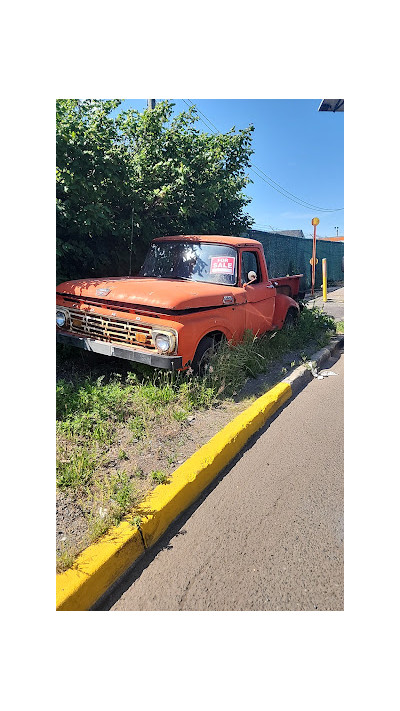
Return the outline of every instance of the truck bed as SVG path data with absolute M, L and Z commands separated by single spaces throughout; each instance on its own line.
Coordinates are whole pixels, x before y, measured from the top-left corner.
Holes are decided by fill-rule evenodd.
M 299 275 L 288 276 L 277 278 L 271 278 L 271 282 L 276 288 L 277 293 L 284 294 L 292 298 L 296 301 L 304 297 L 304 293 L 299 291 L 300 280 L 303 274 L 297 274 Z

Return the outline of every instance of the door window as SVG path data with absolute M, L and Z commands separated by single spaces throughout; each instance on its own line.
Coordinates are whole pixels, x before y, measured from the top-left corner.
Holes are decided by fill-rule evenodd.
M 257 275 L 257 279 L 252 282 L 254 284 L 259 283 L 261 279 L 261 273 L 259 265 L 257 256 L 255 252 L 242 251 L 241 274 L 241 278 L 242 284 L 247 283 L 249 279 L 248 275 L 250 271 L 254 271 Z

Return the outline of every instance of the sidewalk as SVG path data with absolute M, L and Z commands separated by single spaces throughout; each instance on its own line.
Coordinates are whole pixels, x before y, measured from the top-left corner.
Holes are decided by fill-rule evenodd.
M 344 320 L 344 287 L 339 288 L 333 287 L 328 289 L 327 302 L 323 303 L 322 293 L 318 290 L 314 298 L 310 294 L 306 294 L 307 307 L 310 308 L 316 306 L 328 314 L 334 317 L 336 321 Z

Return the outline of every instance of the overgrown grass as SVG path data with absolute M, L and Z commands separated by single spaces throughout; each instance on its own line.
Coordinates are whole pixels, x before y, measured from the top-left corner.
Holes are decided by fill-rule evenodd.
M 58 553 L 56 559 L 56 572 L 60 573 L 66 570 L 72 566 L 78 552 L 78 549 L 74 546 L 67 544 L 63 543 L 61 549 Z
M 321 310 L 316 308 L 310 309 L 305 308 L 301 313 L 295 328 L 285 328 L 280 331 L 269 332 L 259 338 L 255 337 L 251 332 L 247 332 L 242 342 L 233 347 L 226 343 L 221 346 L 212 361 L 210 368 L 211 372 L 207 375 L 206 383 L 213 388 L 216 395 L 228 397 L 238 392 L 248 378 L 256 376 L 266 371 L 268 367 L 288 352 L 299 350 L 312 341 L 316 342 L 319 347 L 324 347 L 335 330 L 334 319 L 327 315 Z
M 76 488 L 89 485 L 91 482 L 96 463 L 95 457 L 93 453 L 88 451 L 89 450 L 85 447 L 75 449 L 68 460 L 57 459 L 56 479 L 57 485 L 59 489 Z
M 87 378 L 82 382 L 67 382 L 61 379 L 57 384 L 57 427 L 58 433 L 68 439 L 87 438 L 105 445 L 111 444 L 114 440 L 116 426 L 121 423 L 126 423 L 131 431 L 133 438 L 139 440 L 145 437 L 149 425 L 169 413 L 170 417 L 179 421 L 185 418 L 194 409 L 208 407 L 212 404 L 215 394 L 212 384 L 206 384 L 203 379 L 197 378 L 189 380 L 187 375 L 152 371 L 151 376 L 139 378 L 137 374 L 129 372 L 123 381 L 120 375 L 114 374 L 107 383 L 103 376 L 93 379 Z
M 109 529 L 113 525 L 117 525 L 122 519 L 125 514 L 132 509 L 137 500 L 137 492 L 134 484 L 129 477 L 125 470 L 111 474 L 110 476 L 96 479 L 90 494 L 85 500 L 84 505 L 87 515 L 90 541 L 95 541 Z
M 340 334 L 344 334 L 344 320 L 341 320 L 336 322 L 336 333 Z
M 167 482 L 168 478 L 167 474 L 159 470 L 155 471 L 151 471 L 151 477 L 153 481 L 159 484 L 162 484 Z

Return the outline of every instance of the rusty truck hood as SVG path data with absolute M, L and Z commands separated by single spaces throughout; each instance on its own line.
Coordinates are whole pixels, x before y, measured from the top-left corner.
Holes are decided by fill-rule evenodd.
M 120 278 L 84 279 L 66 282 L 59 285 L 56 292 L 60 295 L 70 295 L 104 301 L 116 302 L 140 306 L 144 306 L 175 311 L 224 305 L 224 297 L 234 296 L 235 303 L 242 303 L 245 299 L 244 290 L 239 287 L 200 282 L 167 279 L 163 278 L 125 277 Z

